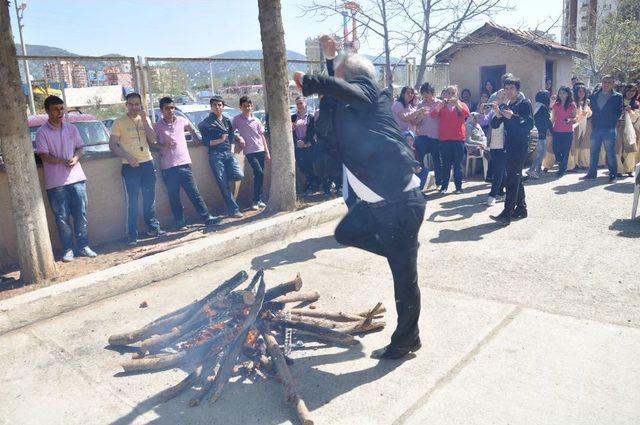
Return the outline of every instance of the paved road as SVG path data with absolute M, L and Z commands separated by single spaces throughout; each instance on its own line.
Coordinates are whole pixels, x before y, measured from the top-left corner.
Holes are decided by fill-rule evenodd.
M 507 424 L 516 425 L 638 424 L 640 420 L 640 305 L 640 224 L 629 222 L 632 186 L 631 178 L 614 185 L 578 181 L 578 175 L 569 174 L 557 181 L 551 175 L 527 187 L 530 218 L 499 229 L 487 216 L 501 207 L 485 207 L 486 184 L 469 184 L 466 194 L 431 199 L 421 234 L 420 271 L 423 305 L 421 320 L 423 348 L 415 358 L 402 362 L 378 362 L 367 357 L 372 350 L 386 344 L 393 327 L 363 338 L 361 345 L 349 350 L 311 346 L 295 352 L 293 371 L 317 424 Z M 354 249 L 338 246 L 332 238 L 333 222 L 286 240 L 273 242 L 237 256 L 7 334 L 0 336 L 0 424 L 266 424 L 297 423 L 276 382 L 229 384 L 217 404 L 188 408 L 188 395 L 159 406 L 144 400 L 185 376 L 179 368 L 151 375 L 117 376 L 122 355 L 104 348 L 108 335 L 139 326 L 206 293 L 215 284 L 240 269 L 267 268 L 267 282 L 278 283 L 301 273 L 307 289 L 320 290 L 322 297 L 318 304 L 334 309 L 363 310 L 380 301 L 392 307 L 391 278 L 385 261 Z M 393 324 L 394 314 L 390 311 L 386 320 Z M 149 308 L 137 308 L 145 300 Z

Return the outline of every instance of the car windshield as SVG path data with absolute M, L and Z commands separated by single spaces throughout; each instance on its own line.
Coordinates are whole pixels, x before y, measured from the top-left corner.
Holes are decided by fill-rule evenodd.
M 196 125 L 196 127 L 209 115 L 211 111 L 207 110 L 201 110 L 203 111 L 198 111 L 188 112 L 185 114 L 190 120 L 190 121 Z
M 101 122 L 95 121 L 93 122 L 76 122 L 72 123 L 79 130 L 84 146 L 89 147 L 88 151 L 96 152 L 97 151 L 108 151 L 109 136 L 104 126 Z M 34 126 L 29 128 L 31 141 L 35 150 L 35 140 L 36 134 L 40 126 Z

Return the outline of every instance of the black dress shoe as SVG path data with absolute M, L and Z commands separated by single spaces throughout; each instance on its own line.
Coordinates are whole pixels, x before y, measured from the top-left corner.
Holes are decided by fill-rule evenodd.
M 371 355 L 371 358 L 378 359 L 397 359 L 401 358 L 410 353 L 418 351 L 421 347 L 421 342 L 419 341 L 413 345 L 409 347 L 396 347 L 389 345 L 380 349 L 374 350 Z
M 495 216 L 490 214 L 490 218 L 498 223 L 503 226 L 507 226 L 510 225 L 511 219 L 506 214 L 500 213 L 502 214 Z
M 511 219 L 520 220 L 518 219 L 523 219 L 528 217 L 528 213 L 526 209 L 522 208 L 522 209 L 515 208 L 514 212 L 511 217 Z

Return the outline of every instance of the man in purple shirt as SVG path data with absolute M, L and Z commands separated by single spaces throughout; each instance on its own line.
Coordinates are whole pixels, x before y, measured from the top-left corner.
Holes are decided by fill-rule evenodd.
M 83 143 L 78 130 L 74 125 L 63 122 L 64 114 L 64 101 L 56 96 L 48 96 L 44 102 L 44 107 L 48 117 L 48 122 L 41 126 L 36 135 L 36 150 L 43 162 L 45 187 L 50 205 L 55 217 L 57 228 L 63 251 L 62 261 L 69 262 L 74 259 L 73 244 L 73 238 L 75 233 L 77 252 L 80 256 L 94 257 L 98 256 L 88 245 L 86 177 L 79 162 L 83 152 Z M 71 223 L 70 217 L 73 217 L 73 229 Z
M 200 138 L 190 122 L 184 118 L 176 116 L 175 112 L 176 108 L 172 99 L 164 96 L 159 102 L 162 118 L 153 125 L 160 148 L 160 163 L 161 173 L 167 189 L 170 204 L 177 228 L 182 231 L 187 229 L 180 197 L 180 188 L 182 187 L 199 215 L 207 226 L 218 224 L 221 219 L 210 214 L 194 180 L 191 168 L 191 161 L 185 136 L 185 130 L 189 131 L 194 141 L 200 144 Z
M 252 100 L 247 96 L 242 96 L 239 102 L 242 113 L 234 117 L 232 121 L 232 127 L 236 129 L 245 142 L 243 149 L 246 158 L 252 168 L 254 176 L 254 190 L 253 201 L 251 209 L 256 211 L 260 208 L 266 207 L 262 199 L 265 161 L 270 161 L 270 155 L 266 139 L 264 135 L 264 128 L 261 122 L 252 115 Z

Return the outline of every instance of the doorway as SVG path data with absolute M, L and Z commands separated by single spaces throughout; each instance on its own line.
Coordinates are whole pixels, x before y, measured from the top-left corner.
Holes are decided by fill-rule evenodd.
M 480 67 L 480 89 L 479 94 L 485 91 L 485 82 L 488 80 L 492 81 L 494 88 L 494 92 L 500 88 L 501 77 L 506 73 L 506 65 L 498 65 L 496 66 L 484 66 Z

